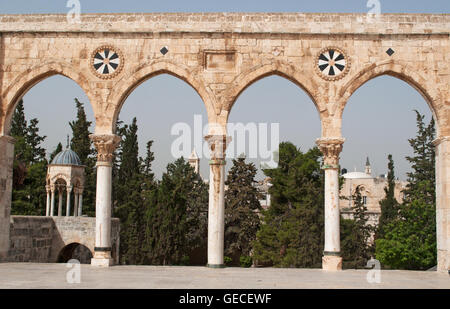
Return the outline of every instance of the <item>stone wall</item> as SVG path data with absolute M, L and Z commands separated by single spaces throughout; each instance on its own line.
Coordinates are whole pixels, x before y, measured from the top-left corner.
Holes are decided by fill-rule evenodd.
M 73 243 L 78 243 L 84 245 L 93 253 L 95 244 L 95 218 L 81 217 L 44 217 L 22 216 L 11 216 L 10 231 L 10 246 L 6 261 L 13 262 L 27 262 L 50 263 L 56 263 L 59 255 L 64 247 Z M 112 219 L 112 229 L 111 233 L 112 243 L 115 250 L 113 256 L 117 265 L 118 261 L 119 237 L 120 224 L 118 219 Z

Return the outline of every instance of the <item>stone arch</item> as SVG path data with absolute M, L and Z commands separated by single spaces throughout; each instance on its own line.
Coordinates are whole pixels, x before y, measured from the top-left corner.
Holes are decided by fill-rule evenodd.
M 432 82 L 425 78 L 415 70 L 403 63 L 390 60 L 373 64 L 365 68 L 356 74 L 350 81 L 345 84 L 339 92 L 339 98 L 338 109 L 336 113 L 337 118 L 342 119 L 343 113 L 349 99 L 362 85 L 375 78 L 384 75 L 388 75 L 399 79 L 407 83 L 420 93 L 427 103 L 436 122 L 437 136 L 439 136 L 439 128 L 443 125 L 442 121 L 445 119 L 444 110 L 438 106 L 441 102 L 442 97 L 438 90 L 434 87 L 429 86 Z
M 216 105 L 215 98 L 208 88 L 205 87 L 203 81 L 199 80 L 187 67 L 167 61 L 159 61 L 149 64 L 145 64 L 138 67 L 131 73 L 125 76 L 119 81 L 110 94 L 107 101 L 106 114 L 111 117 L 112 121 L 111 126 L 111 133 L 113 133 L 115 129 L 115 125 L 119 114 L 128 96 L 139 86 L 146 81 L 158 75 L 164 74 L 168 74 L 184 81 L 194 89 L 200 97 L 205 105 L 209 121 L 214 123 L 216 116 Z
M 50 181 L 50 185 L 54 185 L 57 181 L 61 179 L 65 181 L 66 182 L 66 186 L 72 186 L 70 178 L 63 174 L 57 174 L 49 179 Z
M 50 62 L 42 65 L 38 65 L 27 70 L 20 74 L 5 90 L 1 98 L 3 103 L 2 110 L 2 119 L 0 131 L 2 135 L 9 135 L 11 119 L 17 103 L 32 87 L 47 78 L 56 75 L 62 75 L 74 81 L 84 92 L 88 98 L 95 114 L 97 114 L 97 107 L 94 102 L 96 102 L 94 93 L 90 87 L 88 78 L 81 72 L 68 63 L 60 62 Z
M 64 246 L 59 249 L 56 262 L 59 263 L 67 263 L 71 259 L 75 259 L 79 260 L 81 264 L 90 264 L 90 260 L 91 260 L 94 254 L 93 250 L 86 245 L 75 240 L 73 241 L 66 241 Z
M 228 113 L 228 117 L 235 103 L 241 94 L 249 87 L 253 84 L 262 79 L 269 76 L 276 75 L 284 78 L 294 83 L 307 93 L 307 94 L 313 102 L 319 114 L 320 119 L 322 120 L 322 111 L 326 110 L 326 106 L 321 106 L 322 102 L 319 101 L 319 96 L 317 90 L 319 86 L 310 78 L 308 78 L 307 74 L 303 74 L 293 66 L 278 61 L 271 64 L 264 65 L 255 67 L 242 73 L 236 77 L 229 87 L 229 91 L 227 96 L 227 100 L 225 108 Z

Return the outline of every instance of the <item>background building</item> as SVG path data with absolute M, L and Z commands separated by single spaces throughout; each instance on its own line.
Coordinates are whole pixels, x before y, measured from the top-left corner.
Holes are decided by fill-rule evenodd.
M 372 176 L 372 172 L 369 160 L 369 158 L 367 158 L 364 172 L 359 172 L 355 170 L 354 172 L 347 172 L 344 168 L 342 176 L 344 178 L 344 182 L 340 192 L 340 202 L 339 204 L 342 217 L 346 219 L 353 219 L 353 212 L 351 209 L 353 206 L 353 201 L 351 197 L 355 194 L 356 189 L 359 185 L 363 201 L 367 207 L 369 219 L 369 224 L 377 226 L 381 212 L 379 201 L 380 202 L 385 196 L 384 188 L 388 185 L 387 174 L 383 174 L 376 177 Z M 404 198 L 402 192 L 406 187 L 407 182 L 405 181 L 396 180 L 395 189 L 395 197 L 400 204 Z

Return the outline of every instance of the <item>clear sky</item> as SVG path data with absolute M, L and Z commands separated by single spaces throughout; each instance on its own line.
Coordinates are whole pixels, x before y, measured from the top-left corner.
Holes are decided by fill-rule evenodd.
M 82 11 L 86 13 L 99 12 L 210 12 L 342 12 L 367 12 L 367 0 L 272 0 L 190 0 L 128 0 L 124 1 L 86 0 L 80 0 Z M 382 13 L 449 13 L 450 4 L 449 0 L 380 0 Z M 0 13 L 16 14 L 21 13 L 67 13 L 66 0 L 0 0 Z
M 415 136 L 416 130 L 414 108 L 425 114 L 429 122 L 431 112 L 419 93 L 406 83 L 392 77 L 383 76 L 368 82 L 351 97 L 344 113 L 343 135 L 346 139 L 340 163 L 349 170 L 363 170 L 366 156 L 370 157 L 374 174 L 378 175 L 386 172 L 388 154 L 393 153 L 397 175 L 403 179 L 410 166 L 403 157 L 411 154 L 407 139 Z M 156 157 L 154 169 L 159 178 L 167 163 L 175 160 L 170 153 L 170 147 L 175 137 L 170 134 L 171 126 L 178 121 L 193 125 L 195 114 L 202 115 L 205 123 L 206 115 L 203 103 L 195 91 L 184 82 L 168 75 L 161 75 L 144 82 L 127 99 L 119 118 L 129 124 L 136 115 L 139 127 L 139 146 L 143 156 L 146 140 L 155 139 L 154 149 Z M 288 80 L 272 76 L 255 83 L 242 94 L 234 106 L 230 116 L 230 122 L 280 122 L 280 139 L 292 141 L 304 151 L 313 146 L 316 138 L 320 137 L 320 124 L 317 112 L 309 97 L 299 88 Z M 338 1 L 334 0 L 298 1 L 237 0 L 219 1 L 212 0 L 146 1 L 131 0 L 123 1 L 94 1 L 80 0 L 82 13 L 103 12 L 318 12 L 367 12 L 367 0 L 352 0 Z M 31 89 L 24 97 L 27 119 L 38 117 L 42 134 L 48 136 L 43 146 L 51 153 L 59 141 L 65 143 L 66 135 L 70 133 L 68 122 L 74 119 L 76 110 L 73 101 L 75 97 L 86 103 L 87 116 L 93 121 L 92 108 L 83 92 L 72 80 L 59 76 L 54 76 L 43 81 Z M 0 14 L 51 13 L 67 13 L 66 0 L 0 0 Z M 381 0 L 381 13 L 449 13 L 450 0 L 413 1 Z M 208 161 L 204 158 L 201 162 L 201 172 L 205 179 L 209 177 Z

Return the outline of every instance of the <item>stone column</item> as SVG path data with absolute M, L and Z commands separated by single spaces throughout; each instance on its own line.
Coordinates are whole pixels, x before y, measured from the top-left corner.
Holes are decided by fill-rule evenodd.
M 96 208 L 96 236 L 95 241 L 94 256 L 91 262 L 91 266 L 100 266 L 107 267 L 113 265 L 113 260 L 111 257 L 111 201 L 112 179 L 112 165 L 113 153 L 120 141 L 120 137 L 113 135 L 89 135 L 94 144 L 98 152 L 97 165 Z
M 82 216 L 82 207 L 83 195 L 83 191 L 81 191 L 79 195 L 78 208 L 78 216 Z
M 69 217 L 70 216 L 71 202 L 71 192 L 73 187 L 72 186 L 68 186 L 67 189 L 67 193 L 66 210 L 66 217 Z
M 55 191 L 56 189 L 54 184 L 52 185 L 51 186 L 51 201 L 50 216 L 54 216 L 55 200 Z
M 78 189 L 75 189 L 74 192 L 74 212 L 73 216 L 76 217 L 77 217 L 78 213 L 78 202 L 79 194 Z
M 50 186 L 46 185 L 46 192 L 47 196 L 46 203 L 46 216 L 49 216 L 50 210 Z
M 8 255 L 10 243 L 10 215 L 12 192 L 13 166 L 14 156 L 14 146 L 15 140 L 9 136 L 0 136 L 0 261 L 5 261 Z
M 440 137 L 434 141 L 436 161 L 436 210 L 437 256 L 437 270 L 440 272 L 446 272 L 450 273 L 450 137 Z
M 324 155 L 324 159 L 323 168 L 325 172 L 325 234 L 324 255 L 322 261 L 322 269 L 328 271 L 333 271 L 342 270 L 342 259 L 340 251 L 340 220 L 339 197 L 339 155 L 342 150 L 343 144 L 345 140 L 341 138 L 323 138 L 317 140 L 317 144 Z
M 209 135 L 205 137 L 209 145 L 211 152 L 210 168 L 209 191 L 208 229 L 208 267 L 213 268 L 220 268 L 224 267 L 224 189 L 225 158 L 225 152 L 228 144 L 231 140 L 231 138 L 223 135 Z
M 63 204 L 62 188 L 60 187 L 58 187 L 58 216 L 61 216 L 62 214 L 62 202 Z

